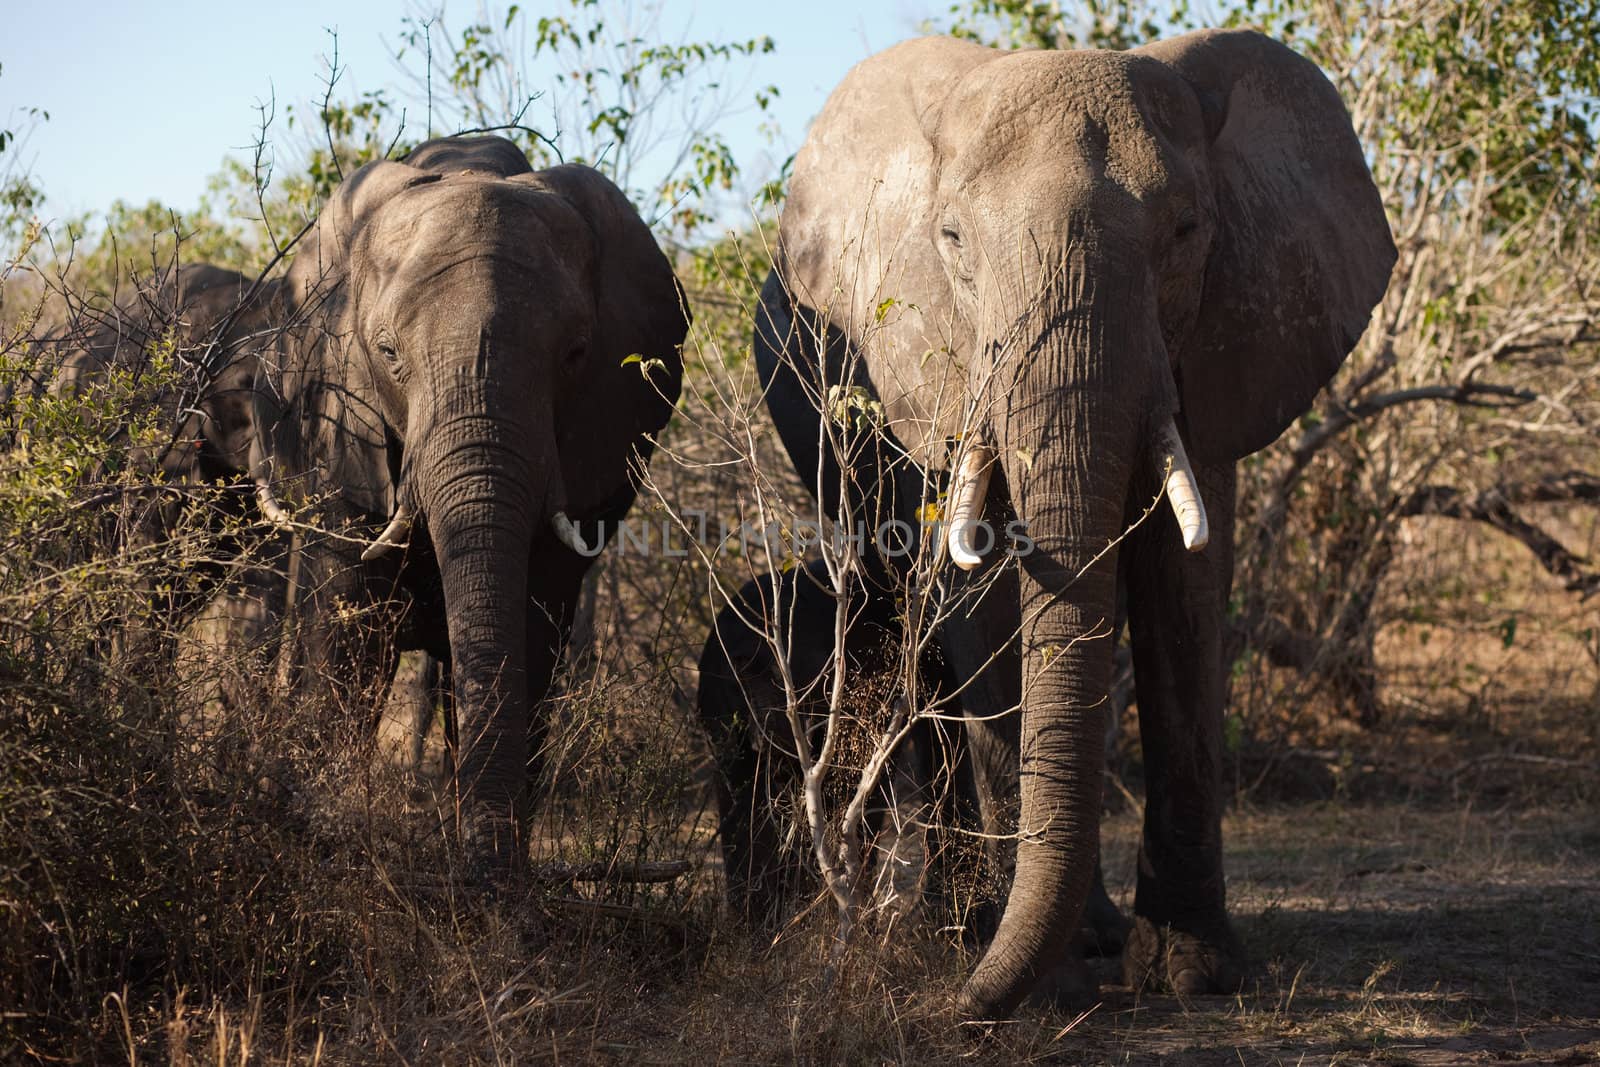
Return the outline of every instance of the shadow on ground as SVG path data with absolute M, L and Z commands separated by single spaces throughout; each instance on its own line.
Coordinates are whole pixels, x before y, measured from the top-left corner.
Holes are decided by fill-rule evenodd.
M 1511 1062 L 1600 1063 L 1600 823 L 1593 808 L 1427 812 L 1410 805 L 1329 803 L 1233 813 L 1227 823 L 1231 911 L 1253 961 L 1249 980 L 1239 997 L 1172 998 L 1136 995 L 1121 985 L 1109 964 L 1103 972 L 1101 1008 L 1078 1028 L 1079 1046 L 1066 1059 L 1137 1064 L 1343 1063 L 1422 1064 Z M 1113 879 L 1131 867 L 1138 825 L 1131 814 L 1106 824 L 1107 867 Z

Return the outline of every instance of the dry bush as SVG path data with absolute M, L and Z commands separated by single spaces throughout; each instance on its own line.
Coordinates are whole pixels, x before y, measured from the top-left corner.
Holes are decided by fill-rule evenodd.
M 179 989 L 203 975 L 247 982 L 282 970 L 284 947 L 268 918 L 282 909 L 282 882 L 269 876 L 286 851 L 281 837 L 294 823 L 268 804 L 270 772 L 254 741 L 265 725 L 241 722 L 201 740 L 185 736 L 192 688 L 170 670 L 180 629 L 247 539 L 228 489 L 171 482 L 156 458 L 173 436 L 172 405 L 195 353 L 177 350 L 170 327 L 155 330 L 154 343 L 89 386 L 58 395 L 34 388 L 51 377 L 64 347 L 82 347 L 99 322 L 87 312 L 54 327 L 54 344 L 30 344 L 13 332 L 0 355 L 7 393 L 0 433 L 10 446 L 0 459 L 0 744 L 10 780 L 0 798 L 0 821 L 7 850 L 4 965 L 8 1042 L 14 1050 L 109 1033 L 91 1019 L 108 998 L 155 974 Z M 289 938 L 322 937 L 304 927 Z M 267 938 L 245 933 L 256 922 Z
M 1595 243 L 1594 144 L 1579 94 L 1600 75 L 1592 14 L 1561 6 L 1397 0 L 1360 10 L 1280 3 L 1255 13 L 1327 69 L 1347 102 L 1390 214 L 1400 255 L 1388 293 L 1355 353 L 1298 428 L 1244 467 L 1237 612 L 1240 643 L 1248 649 L 1235 691 L 1242 732 L 1281 742 L 1315 727 L 1305 710 L 1323 708 L 1372 727 L 1397 703 L 1419 699 L 1381 677 L 1375 641 L 1387 627 L 1431 627 L 1454 615 L 1502 629 L 1506 647 L 1515 643 L 1520 619 L 1527 643 L 1557 642 L 1579 658 L 1576 630 L 1532 634 L 1600 589 L 1600 575 L 1566 533 L 1600 497 L 1594 430 L 1600 409 L 1595 340 L 1600 316 L 1600 249 Z M 1505 540 L 1555 579 L 1554 589 L 1519 613 L 1504 606 L 1528 582 L 1524 571 L 1472 567 L 1461 546 L 1481 543 L 1480 531 Z M 1476 655 L 1462 655 L 1434 683 L 1465 685 L 1465 673 L 1488 666 Z
M 595 1007 L 654 982 L 676 983 L 706 956 L 717 894 L 700 867 L 709 856 L 704 753 L 688 708 L 692 665 L 708 623 L 695 573 L 652 543 L 649 555 L 612 553 L 598 589 L 590 632 L 559 678 L 528 885 L 494 898 L 463 896 L 436 799 L 380 759 L 371 706 L 283 699 L 275 634 L 244 648 L 227 633 L 257 633 L 248 599 L 206 600 L 217 589 L 236 594 L 273 562 L 270 533 L 241 518 L 237 487 L 172 483 L 156 461 L 199 353 L 178 346 L 171 326 L 158 325 L 100 378 L 76 393 L 45 390 L 65 349 L 84 343 L 111 311 L 92 297 L 42 345 L 13 329 L 0 359 L 7 386 L 0 431 L 10 446 L 0 457 L 0 755 L 9 777 L 0 794 L 0 916 L 0 1056 L 242 1061 L 252 1054 L 347 1061 L 450 1055 L 485 1062 L 550 1046 L 584 1048 L 609 1028 Z M 684 489 L 714 514 L 734 492 L 728 484 Z M 709 312 L 700 329 L 730 335 L 732 319 Z

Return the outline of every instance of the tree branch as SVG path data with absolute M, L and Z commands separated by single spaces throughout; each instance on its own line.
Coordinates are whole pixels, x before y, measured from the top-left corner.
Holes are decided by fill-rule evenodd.
M 1466 521 L 1481 521 L 1524 544 L 1547 572 L 1564 582 L 1567 591 L 1579 593 L 1584 600 L 1600 590 L 1600 573 L 1585 569 L 1588 560 L 1565 547 L 1558 539 L 1514 510 L 1512 503 L 1600 500 L 1600 478 L 1580 472 L 1571 472 L 1541 480 L 1491 488 L 1471 497 L 1454 487 L 1436 485 L 1419 487 L 1399 506 L 1399 516 L 1440 516 Z

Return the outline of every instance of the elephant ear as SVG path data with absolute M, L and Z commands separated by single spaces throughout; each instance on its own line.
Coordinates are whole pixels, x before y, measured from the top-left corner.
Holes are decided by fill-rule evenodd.
M 364 165 L 338 187 L 297 252 L 281 292 L 283 327 L 276 350 L 263 353 L 256 379 L 256 426 L 270 469 L 255 472 L 277 481 L 286 480 L 293 496 L 335 491 L 356 511 L 384 517 L 394 510 L 397 472 L 391 470 L 389 447 L 394 435 L 371 400 L 379 395 L 367 357 L 355 340 L 349 262 L 362 231 L 383 205 L 401 190 L 442 177 L 401 163 L 381 161 Z
M 642 434 L 653 434 L 666 424 L 679 396 L 682 378 L 681 348 L 689 323 L 687 304 L 673 270 L 645 222 L 621 190 L 599 172 L 581 165 L 562 165 L 511 179 L 559 197 L 583 219 L 593 239 L 588 278 L 595 301 L 595 316 L 579 390 L 568 390 L 557 414 L 567 491 L 575 513 L 593 509 L 602 497 L 621 494 L 622 486 L 594 486 L 594 476 L 574 467 L 578 462 L 597 471 L 626 469 L 628 456 Z M 582 259 L 577 250 L 570 250 L 569 263 Z
M 1179 363 L 1182 406 L 1195 460 L 1234 461 L 1271 443 L 1313 400 L 1357 343 L 1386 288 L 1396 253 L 1381 200 L 1340 96 L 1316 65 L 1287 47 L 1256 32 L 1206 30 L 1145 46 L 1137 51 L 1166 63 L 1195 88 L 1212 133 L 1209 160 L 1217 213 L 1217 238 L 1208 265 L 1199 320 Z

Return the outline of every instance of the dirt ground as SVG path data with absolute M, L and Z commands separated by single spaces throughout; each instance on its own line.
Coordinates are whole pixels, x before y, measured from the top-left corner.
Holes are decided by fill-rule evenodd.
M 1101 1002 L 1082 1019 L 1034 1010 L 981 1040 L 953 1040 L 936 1030 L 937 998 L 914 992 L 917 966 L 886 964 L 878 1013 L 841 1005 L 831 1038 L 803 1032 L 802 1011 L 754 1007 L 755 998 L 806 1001 L 768 967 L 721 974 L 715 962 L 700 976 L 707 991 L 652 1015 L 665 1043 L 633 1045 L 603 1058 L 672 1063 L 685 1048 L 716 1062 L 761 1062 L 776 1054 L 796 1062 L 1046 1062 L 1146 1064 L 1600 1064 L 1600 695 L 1592 653 L 1592 608 L 1569 601 L 1566 614 L 1515 604 L 1524 621 L 1521 641 L 1508 641 L 1496 612 L 1432 629 L 1397 627 L 1380 642 L 1390 718 L 1368 732 L 1328 718 L 1286 726 L 1274 741 L 1230 759 L 1233 794 L 1224 829 L 1230 911 L 1249 957 L 1249 977 L 1239 996 L 1186 998 L 1137 994 L 1123 985 L 1115 960 L 1098 964 Z M 1126 912 L 1131 906 L 1139 823 L 1137 781 L 1129 781 L 1102 831 L 1108 887 Z M 943 996 L 958 986 L 963 964 L 946 960 Z M 770 1043 L 786 1022 L 794 1033 L 787 1045 Z
M 1600 692 L 1596 689 L 1594 608 L 1562 594 L 1515 552 L 1476 540 L 1464 548 L 1477 564 L 1522 570 L 1522 595 L 1387 628 L 1378 641 L 1390 719 L 1372 733 L 1341 729 L 1324 719 L 1292 728 L 1263 756 L 1243 755 L 1234 765 L 1236 796 L 1224 828 L 1230 910 L 1253 967 L 1241 996 L 1190 999 L 1133 995 L 1105 968 L 1103 1005 L 1057 1045 L 1062 1060 L 1138 1064 L 1313 1064 L 1600 1063 Z M 1138 822 L 1130 806 L 1104 824 L 1107 875 L 1114 897 L 1130 902 Z
M 816 944 L 766 955 L 724 942 L 688 971 L 644 978 L 632 1003 L 604 997 L 584 1020 L 551 1017 L 551 1062 L 659 1063 L 1036 1063 L 1166 1065 L 1311 1065 L 1600 1064 L 1600 818 L 1594 802 L 1427 804 L 1415 796 L 1366 799 L 1345 797 L 1239 806 L 1225 820 L 1231 913 L 1250 958 L 1249 978 L 1239 995 L 1181 998 L 1136 994 L 1122 984 L 1116 961 L 1099 961 L 1100 1003 L 1084 1017 L 1024 1008 L 1015 1020 L 982 1037 L 952 1033 L 941 1014 L 969 962 L 953 958 L 949 947 L 854 966 L 877 974 L 845 976 L 832 988 L 819 978 L 825 952 Z M 1103 835 L 1112 896 L 1130 906 L 1138 817 L 1128 809 L 1109 819 Z
M 1508 641 L 1493 612 L 1427 629 L 1393 625 L 1379 640 L 1390 719 L 1375 731 L 1342 730 L 1325 721 L 1303 739 L 1233 763 L 1236 795 L 1223 827 L 1231 913 L 1250 958 L 1251 974 L 1240 996 L 1190 999 L 1134 995 L 1105 967 L 1102 1006 L 1058 1044 L 1062 1060 L 1136 1064 L 1600 1064 L 1600 698 L 1588 642 L 1594 640 L 1593 608 L 1557 597 L 1530 574 L 1530 597 L 1499 609 L 1524 619 L 1521 641 Z M 1121 904 L 1130 905 L 1139 820 L 1130 806 L 1108 819 L 1103 832 L 1108 883 Z
M 1104 985 L 1105 1003 L 1075 1033 L 1080 1046 L 1066 1056 L 1117 1063 L 1315 1064 L 1580 1063 L 1600 1062 L 1600 823 L 1592 806 L 1493 807 L 1426 810 L 1411 802 L 1334 800 L 1234 812 L 1226 823 L 1232 914 L 1252 959 L 1252 973 L 1241 996 L 1199 998 L 1139 997 L 1116 985 Z M 1108 867 L 1129 869 L 1137 837 L 1134 819 L 1123 815 L 1109 825 Z
M 1187 998 L 1136 994 L 1122 984 L 1116 961 L 1097 962 L 1101 1001 L 1083 1017 L 1025 1007 L 1015 1019 L 982 1037 L 951 1032 L 947 1003 L 972 961 L 947 943 L 855 957 L 833 986 L 824 982 L 826 915 L 778 948 L 742 943 L 722 926 L 681 965 L 641 966 L 634 991 L 579 992 L 572 1011 L 548 1014 L 551 1062 L 657 1063 L 1041 1063 L 1160 1065 L 1377 1064 L 1600 1064 L 1600 709 L 1587 694 L 1554 699 L 1492 717 L 1401 715 L 1377 732 L 1355 732 L 1328 748 L 1275 750 L 1265 763 L 1241 756 L 1234 769 L 1241 787 L 1224 821 L 1231 913 L 1249 958 L 1249 977 L 1239 995 Z M 1102 830 L 1108 888 L 1125 910 L 1131 906 L 1139 822 L 1136 780 Z

